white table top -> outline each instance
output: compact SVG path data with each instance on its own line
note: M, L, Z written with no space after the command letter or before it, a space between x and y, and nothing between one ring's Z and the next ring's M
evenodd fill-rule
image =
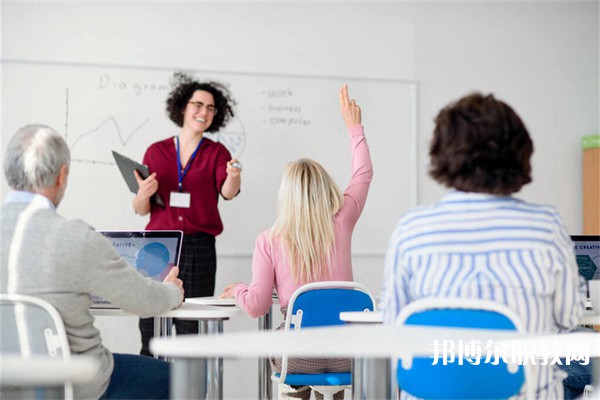
M584 310L584 312L579 322L582 325L600 325L600 313L599 313L594 310Z
M368 312L356 311L351 312L340 312L340 318L342 321L354 323L383 323L383 316L381 311ZM580 325L600 325L600 314L592 310L585 310L579 322Z
M200 297L186 298L185 303L205 305L222 306L235 306L236 302L235 298L220 298L216 296L212 296L210 297Z
M369 312L359 311L350 311L346 312L340 312L340 320L347 322L356 323L360 323L375 324L383 322L383 315L381 311L373 311Z
M600 333L578 333L544 336L523 335L512 331L426 327L410 326L398 327L378 324L374 325L355 324L335 327L304 329L300 331L282 331L234 332L221 335L172 338L153 338L150 344L151 351L162 356L186 358L221 357L260 357L287 354L291 356L328 357L362 357L383 358L413 355L428 356L432 354L434 340L468 341L477 339L484 344L489 340L529 340L524 342L526 346L531 346L531 340L550 345L546 346L535 346L534 352L553 350L552 355L565 356L569 351L564 349L565 344L583 344L589 348L590 356L596 357L600 356Z
M228 319L233 316L238 314L242 311L236 307L230 307L203 305L188 303L184 302L178 309L170 310L155 317L177 318L186 319ZM99 316L130 316L136 314L127 313L120 309L112 309L90 308L92 315Z
M17 355L3 355L0 364L0 380L3 385L28 386L59 386L66 382L83 383L90 381L98 372L100 365L93 357L74 356L69 360L65 360L61 358L41 357L43 356L24 359Z

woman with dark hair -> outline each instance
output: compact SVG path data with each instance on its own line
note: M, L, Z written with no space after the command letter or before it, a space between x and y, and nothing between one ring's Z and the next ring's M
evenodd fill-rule
M390 240L386 260L381 306L386 324L394 324L401 309L409 303L425 297L441 297L491 300L506 305L520 316L528 331L536 333L552 333L576 327L584 307L583 282L579 277L572 243L560 216L553 206L527 203L511 196L532 180L530 158L533 151L533 144L522 121L511 107L493 96L475 93L460 99L441 110L435 120L436 125L430 147L431 177L453 190L434 205L415 208L400 220ZM537 386L536 398L562 398L564 373L553 365L532 367L532 375L528 376ZM403 398L411 398L410 394L403 392Z
M239 193L241 184L240 165L223 145L203 137L204 132L215 132L224 127L234 115L233 108L235 103L226 87L214 82L199 82L182 73L176 73L172 90L166 102L166 110L169 117L180 129L178 134L153 144L147 149L143 161L149 168L151 175L144 180L136 173L139 189L133 201L134 211L140 215L151 214L146 230L182 230L184 234L179 267L186 297L212 296L214 292L216 268L215 236L222 232L223 227L218 208L219 195L229 201ZM139 324L142 335L142 354L149 355L148 344L153 332L153 319L142 319ZM198 324L194 321L176 320L177 334L198 333ZM156 193L164 201L164 207L151 200Z

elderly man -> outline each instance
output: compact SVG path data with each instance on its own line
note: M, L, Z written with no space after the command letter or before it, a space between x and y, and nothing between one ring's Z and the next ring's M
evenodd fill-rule
M50 127L42 125L28 125L18 130L8 144L4 160L5 177L12 189L1 208L0 290L5 293L16 293L36 296L51 302L61 315L65 325L71 352L95 357L101 365L100 371L92 382L74 389L75 398L169 398L169 364L149 357L133 355L113 354L103 346L99 331L93 325L94 320L89 311L92 293L103 297L125 310L146 318L180 306L183 298L182 281L177 278L178 269L174 268L162 284L144 277L122 259L108 240L83 221L65 219L55 212L67 188L70 158L68 146L62 136Z

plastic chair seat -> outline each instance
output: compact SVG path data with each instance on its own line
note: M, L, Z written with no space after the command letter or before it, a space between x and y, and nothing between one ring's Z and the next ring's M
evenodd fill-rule
M309 386L344 386L351 385L352 379L352 375L349 371L345 373L333 373L311 374L287 374L284 383L288 385ZM274 377L281 378L281 374L276 373Z

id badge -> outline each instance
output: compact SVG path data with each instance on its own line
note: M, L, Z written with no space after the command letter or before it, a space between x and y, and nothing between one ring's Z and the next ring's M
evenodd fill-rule
M185 208L190 208L191 194L186 192L176 192L174 191L170 193L170 207Z

